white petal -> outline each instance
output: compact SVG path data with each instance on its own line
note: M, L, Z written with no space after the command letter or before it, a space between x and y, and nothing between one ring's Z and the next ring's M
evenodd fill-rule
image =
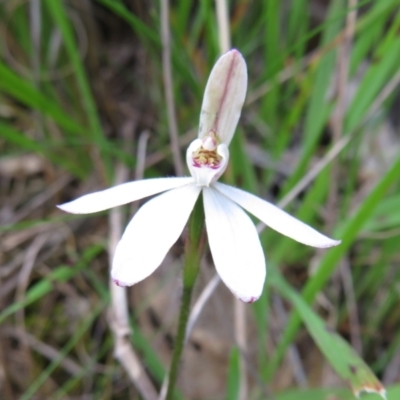
M241 300L247 302L252 302L258 299L262 292L266 274L265 259L256 228L245 212L233 202L213 188L203 188L207 234L210 247L215 266L221 278L231 291Z
M146 278L161 264L166 254L179 237L187 221L201 190L202 189L192 184L171 190L158 196L144 204L135 215L128 225L120 241L117 246L111 273L113 280L121 286L130 286Z
M242 190L219 183L215 183L214 187L219 191L225 195L255 216L267 225L282 234L304 244L315 247L323 248L335 246L341 243L341 241L331 239L323 235L308 225L295 218L279 208L268 202L260 198Z
M201 139L212 130L216 132L222 142L229 145L237 125L245 98L247 89L247 67L241 53L234 49L220 57L214 66L210 74L205 91L201 111L198 137Z
M85 195L73 201L56 206L64 211L75 214L86 214L101 211L125 204L174 188L193 182L193 177L185 177L181 178L158 178L129 182L101 191Z

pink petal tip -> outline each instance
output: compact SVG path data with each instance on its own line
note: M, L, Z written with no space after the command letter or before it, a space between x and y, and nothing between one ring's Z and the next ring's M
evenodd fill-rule
M252 296L248 297L243 297L239 299L245 303L249 303L249 304L253 303L259 299L260 298L255 296Z
M129 285L117 279L112 279L115 284L120 287L125 287L129 286Z

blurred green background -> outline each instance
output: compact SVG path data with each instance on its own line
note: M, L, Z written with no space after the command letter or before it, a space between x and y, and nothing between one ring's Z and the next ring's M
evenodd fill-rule
M280 205L305 222L342 242L337 248L316 251L266 229L261 234L269 272L262 299L245 309L245 329L236 326L235 300L221 284L207 302L184 352L176 398L207 399L347 400L355 398L350 390L388 388L388 400L400 399L400 196L399 187L400 165L399 107L400 61L400 0L237 0L228 1L232 46L240 50L248 63L249 87L246 103L231 148L231 162L225 180ZM170 142L163 76L160 2L131 0L0 0L0 387L1 399L144 399L113 355L113 337L109 329L108 247L110 242L108 215L72 216L61 213L54 206L83 194L110 186L117 178L116 171L126 171L128 179L175 175ZM173 94L182 156L196 135L203 90L209 73L220 52L218 24L214 1L169 1ZM152 385L159 392L172 352L181 285L179 276L183 244L180 240L155 275L128 290L133 348ZM196 293L197 298L215 271L207 252ZM125 222L135 209L124 209ZM246 337L238 347L237 336Z

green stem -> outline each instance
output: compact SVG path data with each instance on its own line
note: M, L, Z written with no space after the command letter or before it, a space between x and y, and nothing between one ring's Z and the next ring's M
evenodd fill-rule
M190 312L190 306L193 289L198 274L201 257L203 252L204 238L203 232L204 224L204 213L202 195L200 195L191 215L189 221L188 235L185 247L185 260L183 270L183 290L180 309L178 328L168 379L168 387L166 400L173 400L174 389L178 373L180 361L185 341L186 331L187 324Z
M168 380L168 389L166 397L166 400L173 400L174 388L178 373L180 359L182 354L184 345L186 330L187 323L190 312L190 304L192 293L192 288L184 287L183 290L179 319L178 331L175 343L173 355L170 368Z

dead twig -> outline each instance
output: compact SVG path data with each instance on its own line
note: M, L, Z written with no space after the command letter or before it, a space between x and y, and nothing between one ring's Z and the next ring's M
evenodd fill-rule
M114 354L125 370L133 383L145 400L157 400L157 393L133 349L130 341L131 331L129 320L127 296L127 289L116 285L110 279L111 306L109 312L109 324L114 336ZM110 213L109 219L110 231L108 250L109 250L109 262L111 266L117 244L121 237L124 223L122 214L120 209L113 209ZM115 185L128 181L129 172L126 166L119 164L116 170ZM138 159L144 160L143 155L139 155ZM139 151L145 151L143 148L139 147ZM142 166L137 168L143 168Z
M73 179L73 177L69 175L63 175L50 185L44 190L34 197L22 208L18 211L13 214L9 219L2 221L3 224L14 224L20 221L27 216L32 212L45 203L50 199L57 193L66 187Z
M50 233L43 233L35 239L33 241L26 252L23 264L18 276L18 278L15 299L15 303L23 302L30 279L29 279L36 262L38 254L47 241ZM25 309L22 308L16 312L16 322L22 332L26 332L25 325ZM23 352L25 356L25 362L32 367L32 360L28 343L24 341L22 336L21 344L23 345Z
M51 361L60 358L60 351L51 346L38 340L36 337L23 330L16 328L8 327L4 327L1 332L1 336L5 338L12 338L20 340L23 343L27 345L35 351L43 356ZM67 372L73 376L78 375L82 370L84 368L71 358L67 356L63 356L60 362L60 366Z
M187 326L185 342L187 342L191 334L195 324L197 321L205 305L217 287L221 280L218 274L215 274L212 279L211 279L203 290L199 297L192 308L189 318Z
M229 20L228 6L226 0L216 0L216 6L218 26L218 30L220 49L221 54L223 54L230 50L231 46Z

